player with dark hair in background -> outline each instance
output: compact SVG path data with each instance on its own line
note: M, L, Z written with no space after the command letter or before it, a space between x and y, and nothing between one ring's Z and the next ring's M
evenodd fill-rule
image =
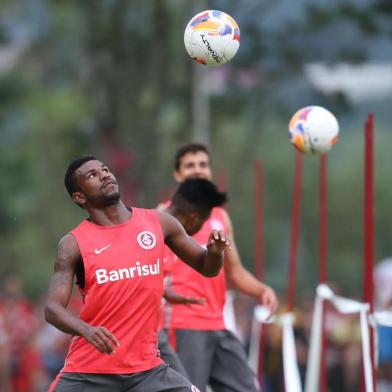
M231 221L227 212L222 207L217 207L212 210L211 216L193 238L202 245L207 244L209 231L213 229L224 230L230 239L230 249L225 252L224 267L217 276L211 279L204 278L182 263L176 263L172 270L172 288L176 293L195 298L205 298L204 303L200 303L184 305L172 305L171 310L170 327L174 333L175 339L173 345L190 379L202 392L206 391L207 385L211 385L215 392L227 391L240 392L250 392L258 390L257 381L247 362L245 350L240 342L225 326L223 315L223 311L226 295L226 281L233 288L256 299L260 303L267 307L272 313L276 311L278 303L277 298L272 288L256 279L242 264L234 239ZM211 180L212 176L209 150L204 144L190 143L179 147L175 155L173 177L179 184L189 178L202 178ZM167 207L171 203L164 203L157 208L161 209Z
M227 200L227 196L225 192L220 192L213 183L205 179L197 178L191 178L181 183L171 200L171 204L166 211L177 219L183 226L188 235L193 235L198 232L206 220L210 217L212 209L223 205ZM177 355L169 344L166 327L170 326L170 307L167 307L163 304L161 316L160 331L158 338L160 354L163 360L176 370L187 377L186 371ZM204 298L197 298L190 296L185 296L174 292L171 288L171 271L173 267L178 259L174 253L169 250L165 253L164 262L164 272L166 284L165 286L164 299L171 304L178 304L187 305L204 303Z

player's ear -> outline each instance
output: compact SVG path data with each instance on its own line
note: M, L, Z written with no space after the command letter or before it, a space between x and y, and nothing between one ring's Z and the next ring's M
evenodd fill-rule
M84 195L82 192L74 192L72 195L72 199L74 202L75 203L81 206L85 205L86 199Z
M188 220L193 221L200 218L200 213L197 211L192 211L194 212L190 212L188 218Z
M174 180L178 183L180 183L184 180L183 179L181 175L178 171L174 170L173 172L173 176Z

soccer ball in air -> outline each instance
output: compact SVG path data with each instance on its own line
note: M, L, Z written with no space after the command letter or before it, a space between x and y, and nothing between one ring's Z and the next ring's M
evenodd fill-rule
M185 47L189 55L198 63L209 66L216 66L224 64L234 57L238 50L240 45L240 31L238 25L232 17L222 11L214 10L206 10L194 16L189 22L185 30L184 37L184 41Z
M338 140L339 128L338 122L333 114L325 108L318 106L307 106L297 111L292 117L289 124L289 133L290 141L299 152L306 154L322 154L328 152Z

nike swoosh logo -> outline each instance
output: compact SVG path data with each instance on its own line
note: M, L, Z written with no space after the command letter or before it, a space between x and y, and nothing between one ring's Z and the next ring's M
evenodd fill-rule
M110 244L104 247L99 249L95 249L94 253L97 255L98 255L104 251L105 250L109 248L112 244Z

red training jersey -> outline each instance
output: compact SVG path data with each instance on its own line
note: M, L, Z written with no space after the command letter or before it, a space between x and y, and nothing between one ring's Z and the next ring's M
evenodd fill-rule
M167 247L164 254L168 253L166 261L167 268L171 269L171 287L173 291L179 294L187 296L203 298L206 300L204 304L180 305L172 305L169 314L170 328L179 329L208 330L223 330L225 327L223 316L223 308L225 303L226 289L226 279L223 267L216 277L210 278L205 277L178 259L176 255ZM217 207L212 210L210 218L204 224L200 230L193 237L197 242L204 246L207 244L210 233L214 229L227 231L227 227L222 208Z
M79 318L94 326L104 326L116 337L120 344L112 355L102 354L81 336L72 337L63 372L97 373L114 374L128 374L148 370L162 363L157 350L157 333L160 303L163 292L163 281L162 266L164 243L164 238L158 215L155 210L132 208L132 216L128 222L112 226L100 226L85 220L71 232L77 241L83 261L85 277L85 301Z

